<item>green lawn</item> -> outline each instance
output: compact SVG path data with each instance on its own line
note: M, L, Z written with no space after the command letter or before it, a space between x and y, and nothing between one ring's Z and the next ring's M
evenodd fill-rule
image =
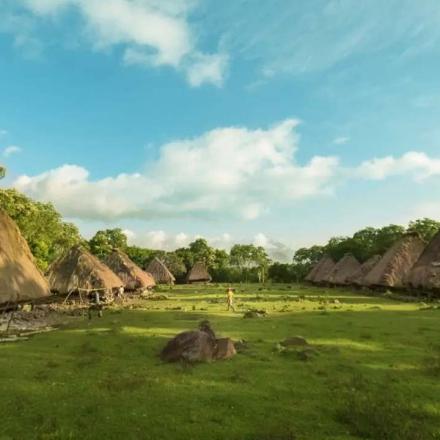
M169 300L137 302L131 310L107 310L102 319L96 318L91 323L81 318L57 331L34 336L27 342L0 344L0 439L171 439L285 440L292 439L354 439L359 438L409 440L440 438L440 310L417 303L402 303L381 298L363 296L356 291L323 289L293 285L262 287L253 284L238 289L235 302L242 313L225 312L224 287L213 285L163 289L169 296ZM248 341L249 348L231 360L193 366L161 363L157 355L168 339L180 331L195 328L202 319L209 319L218 334ZM303 335L314 347L314 352L306 362L296 350L281 351L278 342L295 335ZM243 312L249 308L266 309L268 317L243 320Z

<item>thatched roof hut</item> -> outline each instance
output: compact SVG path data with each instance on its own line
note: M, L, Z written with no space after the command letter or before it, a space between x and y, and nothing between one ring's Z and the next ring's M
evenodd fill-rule
M52 291L62 294L68 294L76 291L80 289L89 290L100 289L110 291L124 285L123 281L108 267L83 247L78 245L73 247L63 256L51 265L48 276L50 287Z
M34 264L34 260L28 245L22 236L17 226L9 216L0 210L0 304L7 303L14 303L42 298L50 295L49 285L41 273Z
M329 278L335 266L335 264L331 257L327 256L324 256L319 263L319 267L316 272L312 282L318 284L324 284L329 282Z
M398 288L403 287L405 278L419 258L425 248L425 243L417 233L408 233L392 246L385 254L376 266L364 277L362 285L369 287L386 287L390 288L394 287Z
M381 260L382 256L380 255L374 255L364 262L358 270L349 277L347 279L347 283L357 286L361 286L364 278L376 265Z
M156 283L152 275L144 271L133 262L125 253L118 249L114 249L104 260L104 262L123 282L125 289L133 291L136 290L142 290L154 287Z
M212 281L212 278L203 262L197 262L188 273L186 278L186 282L189 283L197 283L208 282Z
M411 288L427 290L440 291L440 232L436 234L436 235L428 245L410 272L405 282Z
M351 254L347 254L338 261L334 268L329 276L329 283L336 285L348 285L348 278L361 269L361 265L355 257Z
M170 285L174 284L175 280L174 276L163 262L156 257L148 264L146 271L152 275L154 279L157 284L170 284Z
M321 264L323 261L323 259L321 259L315 264L314 264L312 268L305 278L305 281L312 282L313 282L315 276L319 269Z

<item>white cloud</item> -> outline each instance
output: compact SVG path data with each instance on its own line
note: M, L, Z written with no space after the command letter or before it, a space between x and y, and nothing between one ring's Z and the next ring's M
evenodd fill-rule
M219 87L223 85L224 78L227 68L229 60L228 56L225 54L216 54L210 55L200 54L196 54L187 67L187 77L189 82L193 87L197 87L206 82L211 83Z
M382 180L390 176L405 175L412 175L416 181L421 181L433 176L440 175L440 159L435 158L431 158L426 154L422 152L416 152L412 151L405 154L399 158L389 156L382 158L376 158L362 163L355 171L357 175L365 179Z
M274 204L299 200L331 192L333 180L338 170L338 160L333 157L314 157L304 165L296 164L297 138L295 130L299 121L288 119L266 130L229 127L212 130L197 138L172 142L161 146L159 157L144 173L124 174L93 181L86 169L76 165L65 165L36 176L21 176L14 183L15 187L37 199L52 201L63 214L69 217L108 220L123 218L140 218L145 219L183 217L216 218L220 215L248 219L255 219Z
M324 70L357 56L361 57L392 49L398 59L397 46L405 48L405 57L430 51L437 54L440 40L440 15L437 0L427 0L419 3L412 0L372 0L361 2L357 0L328 0L304 1L278 0L275 8L272 2L258 2L258 14L251 11L248 2L231 1L227 2L208 2L206 9L206 28L215 35L222 34L223 45L232 53L252 62L260 64L263 77L270 78L280 73L292 73L296 75Z
M80 14L84 22L84 36L94 50L105 50L115 47L124 48L123 62L128 65L136 64L148 67L170 66L185 73L191 86L200 86L206 83L222 86L229 58L223 54L204 54L197 49L197 42L188 20L189 14L199 2L196 0L51 0L24 0L23 4L36 18L54 18L73 10Z
M258 233L254 238L253 243L254 245L263 247L267 252L269 256L272 260L286 263L291 262L293 255L293 250L284 244L269 237L263 233Z
M342 137L338 137L333 140L332 143L336 145L343 145L349 142L350 140L350 138L346 136L340 136Z
M13 155L18 154L22 152L22 148L18 146L12 145L5 147L3 151L3 156L5 157L9 157Z
M223 249L228 249L231 247L232 239L228 233L221 234L220 236L207 236L193 235L182 232L176 234L172 233L168 233L162 230L152 230L154 231L141 232L135 233L131 230L127 236L129 244L136 245L148 248L165 250L170 251L183 247L187 247L190 243L198 238L205 238L212 247Z
M420 181L440 174L440 159L432 158L422 152L409 152L398 158L390 156L366 161L353 168L343 168L336 157L312 157L307 164L298 164L295 158L298 147L296 132L298 120L288 119L267 129L250 129L234 127L219 128L192 139L179 140L163 145L159 150L158 159L148 165L144 172L111 176L94 181L87 170L77 165L65 165L35 176L22 175L13 183L16 188L39 200L50 201L67 217L108 221L127 218L149 219L166 218L203 218L218 219L223 217L253 220L275 207L314 197L332 194L337 183L351 179L382 180L391 176L404 175ZM180 241L185 243L185 238L181 235Z

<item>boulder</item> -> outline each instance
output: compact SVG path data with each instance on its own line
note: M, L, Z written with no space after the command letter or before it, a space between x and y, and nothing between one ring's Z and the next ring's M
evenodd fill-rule
M176 362L181 360L192 363L197 362L210 362L214 357L216 349L216 343L214 338L207 333L201 330L196 330L194 331L189 331L178 334L177 336L167 343L161 354L161 359L168 362Z
M237 353L234 344L230 338L222 338L216 340L216 346L215 359L220 360L225 359L229 359L236 355Z
M207 321L203 321L200 325L198 330L184 332L179 334L167 343L161 353L161 360L168 362L172 362L183 361L191 363L200 362L209 362L213 360L228 359L234 356L236 352L234 345L231 339L227 338L223 338L217 339L214 332Z

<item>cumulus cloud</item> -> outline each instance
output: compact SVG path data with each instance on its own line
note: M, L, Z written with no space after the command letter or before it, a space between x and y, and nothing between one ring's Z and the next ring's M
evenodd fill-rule
M298 146L296 131L298 121L289 118L267 129L250 130L245 128L230 127L215 129L193 139L179 140L163 145L160 149L159 158L142 173L123 174L94 181L87 170L77 165L65 165L35 176L21 175L14 183L15 187L37 199L52 201L64 215L70 217L106 220L125 218L139 218L144 219L182 217L217 218L221 215L246 219L255 219L277 202L290 202L331 192L333 179L338 170L338 160L333 157L314 157L306 164L300 164L294 159Z
M269 256L272 260L282 262L284 263L291 262L293 255L293 250L281 242L280 242L269 237L263 233L258 233L254 238L253 243L254 245L263 247L267 252Z
M388 156L383 158L376 158L362 163L356 170L356 174L365 179L382 180L391 176L404 175L408 174L413 176L416 181L421 181L436 175L440 175L440 159L430 157L426 154L422 152L416 152L412 151L405 154L400 157L396 158L392 156Z
M22 148L18 146L14 145L11 145L4 148L3 152L3 156L7 158L13 155L18 154L22 152Z
M228 57L223 54L204 54L197 49L197 42L189 23L189 15L198 3L196 0L34 0L24 0L23 4L36 18L54 18L73 10L81 15L84 23L84 34L91 47L96 50L106 50L113 47L123 47L123 62L128 65L139 64L147 67L170 66L184 73L192 86L199 86L206 83L221 86L227 69Z
M171 233L161 230L156 230L144 232L134 232L129 230L127 235L128 241L130 245L136 245L148 248L165 250L170 251L183 247L187 247L190 243L199 238L204 238L208 241L210 245L220 249L230 249L232 242L232 237L227 232L218 236L207 236L193 235L182 232L178 233Z

